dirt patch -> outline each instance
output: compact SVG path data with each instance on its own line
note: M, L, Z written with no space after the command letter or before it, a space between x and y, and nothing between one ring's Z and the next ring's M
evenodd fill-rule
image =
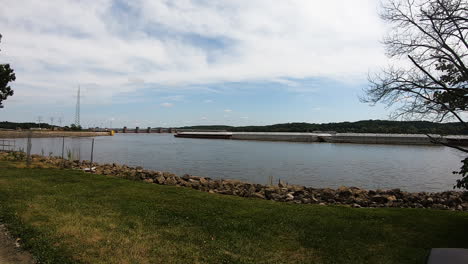
M3 224L0 224L0 264L35 264L34 259L31 254L25 251L20 248L18 242L10 236Z

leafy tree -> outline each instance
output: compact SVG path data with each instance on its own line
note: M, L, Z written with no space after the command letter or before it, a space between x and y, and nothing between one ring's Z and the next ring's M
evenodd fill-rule
M8 83L16 80L16 75L15 77L14 71L10 66L9 64L0 64L0 108L3 108L2 101L6 100L8 96L12 96L14 92L8 84ZM0 33L0 43L1 41L2 36Z
M468 70L467 66L468 46L467 40L468 28L468 0L384 0L382 7L381 18L391 26L391 32L384 40L384 44L389 57L400 60L400 64L396 66L390 66L381 73L370 77L370 84L363 101L373 103L381 102L391 106L395 107L394 117L413 119L429 119L440 122L450 119L456 120L463 125L464 129L468 131L468 125L465 121L463 114L467 112L468 102ZM462 179L458 181L456 187L468 189L468 159L464 159L461 171ZM468 149L444 143L439 139L428 135L433 142L446 145L464 152L468 154Z
M81 131L82 129L82 127L80 125L76 126L75 124L71 124L70 126L70 130L75 131Z

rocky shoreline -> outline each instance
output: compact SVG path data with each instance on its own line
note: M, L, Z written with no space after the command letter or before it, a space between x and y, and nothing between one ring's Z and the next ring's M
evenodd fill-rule
M168 172L146 170L141 167L130 167L126 165L89 163L89 161L74 161L66 160L56 157L46 157L32 154L32 163L34 167L45 167L79 169L91 173L100 174L134 180L141 180L149 183L187 187L206 192L245 197L250 197L275 201L302 204L339 205L349 206L357 208L365 207L376 208L386 207L405 208L426 208L446 210L468 211L468 192L450 191L433 193L425 192L406 192L399 189L383 190L367 190L355 187L340 187L336 189L326 188L316 188L294 185L290 185L280 182L275 186L249 183L233 180L213 179L205 177L199 177L186 174L181 177ZM0 152L0 159L7 160L24 160L24 153L12 152L8 153Z

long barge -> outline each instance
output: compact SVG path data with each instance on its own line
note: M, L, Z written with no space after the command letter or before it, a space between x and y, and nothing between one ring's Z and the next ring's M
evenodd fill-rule
M196 138L215 139L232 139L232 133L228 132L179 132L174 135L175 137L188 138Z
M423 134L382 134L360 133L287 133L265 132L177 132L174 137L187 138L222 139L243 140L272 141L303 142L318 142L341 143L374 144L419 145L432 145L434 144L428 136ZM468 136L464 136L452 135L448 136L430 135L433 137L444 143L453 144L463 146L468 146Z

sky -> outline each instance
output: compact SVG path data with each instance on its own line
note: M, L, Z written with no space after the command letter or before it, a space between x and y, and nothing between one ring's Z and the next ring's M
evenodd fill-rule
M39 121L67 124L74 122L78 85L81 90L81 126L120 127L125 126L160 127L220 124L229 125L261 125L291 122L321 123L375 119L388 119L389 111L381 105L373 106L360 102L359 98L368 85L367 76L385 66L387 61L381 42L385 34L385 26L378 16L378 1L374 0L280 0L78 0L14 0L0 8L0 33L4 36L0 45L0 63L9 63L15 71L17 80L11 85L16 94L4 101L5 108L0 110L0 120L17 121Z

